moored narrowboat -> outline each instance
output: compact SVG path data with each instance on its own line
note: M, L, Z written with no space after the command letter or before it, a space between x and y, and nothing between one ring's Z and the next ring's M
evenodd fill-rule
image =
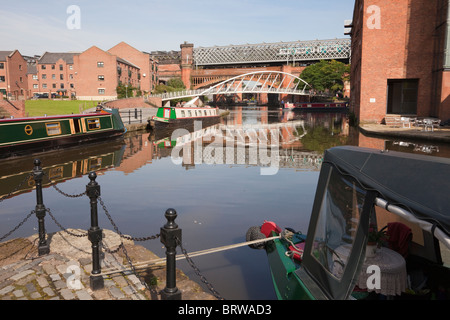
M40 117L17 118L7 119L0 119L0 158L25 155L31 153L65 147L80 145L85 143L117 138L123 136L126 130L117 109L110 109L104 108L93 113L64 115Z
M175 129L180 127L188 129L188 130L193 128L194 121L202 121L202 126L204 127L219 123L220 119L219 110L218 108L213 108L209 106L203 107L162 107L158 108L156 116L151 117L156 129Z

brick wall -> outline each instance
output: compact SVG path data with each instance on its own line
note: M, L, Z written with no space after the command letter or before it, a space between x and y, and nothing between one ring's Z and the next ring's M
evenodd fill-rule
M75 85L77 98L81 100L89 99L96 100L104 100L115 99L117 96L116 89L118 84L117 63L117 57L100 49L94 46L74 57ZM99 75L103 76L105 80L98 80ZM104 91L99 91L101 89L105 90ZM99 62L104 64L98 64Z
M381 122L387 111L387 83L389 79L419 79L417 110L417 116L429 116L432 112L431 98L433 94L432 89L432 78L434 47L434 30L436 26L437 0L357 0L355 3L352 34L352 70L351 105L362 122ZM371 5L379 8L379 12L368 10Z
M14 116L12 117L17 118L25 117L25 101L22 100L10 101L9 102L2 99L1 101L0 99L0 109L1 117L5 116L6 117ZM17 108L15 108L9 103L11 103Z
M122 99L105 102L104 105L105 105L109 107L118 109L135 108L149 108L151 107L148 103L144 102L147 100L154 105L159 107L163 105L162 104L161 98L150 97L148 98L140 97L136 97L134 98Z

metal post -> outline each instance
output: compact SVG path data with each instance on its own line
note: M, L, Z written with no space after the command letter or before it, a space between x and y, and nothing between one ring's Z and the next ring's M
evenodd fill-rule
M34 163L33 173L35 182L36 190L36 203L37 203L35 208L36 216L38 219L38 229L39 237L38 252L39 256L48 254L50 251L49 245L47 244L45 228L44 218L46 214L46 209L43 203L42 188L42 183L43 171L41 167L41 161L35 158Z
M181 242L181 230L175 222L177 215L175 209L166 209L165 215L167 222L161 230L160 235L161 243L163 243L166 248L166 286L161 293L161 300L181 300L181 293L176 286L176 253L177 239Z
M134 116L136 120L138 117L137 108L135 108L134 111Z
M90 199L91 217L91 226L88 232L88 237L92 244L92 270L90 278L90 286L92 290L102 289L104 286L103 276L95 276L101 273L100 258L100 243L102 239L102 229L99 228L98 223L97 199L100 195L100 187L95 180L97 176L95 172L91 172L89 175L90 182L86 186L86 193Z

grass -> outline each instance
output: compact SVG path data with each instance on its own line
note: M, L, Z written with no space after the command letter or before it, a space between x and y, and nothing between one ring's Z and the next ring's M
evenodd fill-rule
M39 100L27 100L25 103L25 112L29 117L49 115L53 115L76 114L81 112L86 109L95 108L98 102L96 101L69 100L55 100L41 99Z

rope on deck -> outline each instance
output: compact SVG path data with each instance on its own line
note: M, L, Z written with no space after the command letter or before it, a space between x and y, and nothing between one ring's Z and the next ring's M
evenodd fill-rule
M228 250L233 249L240 247L252 245L253 244L265 242L281 238L281 234L277 236L271 237L263 239L259 239L230 245L207 249L194 252L189 254L190 257L194 257L209 254L215 253ZM166 257L142 262L133 263L134 268L136 269L151 268L149 267L164 265L166 261ZM127 271L131 271L131 267L125 267L121 269L111 268L107 268L103 270L100 274L96 274L96 276L107 275L115 273ZM185 254L181 254L176 256L176 260L180 260L185 258Z

